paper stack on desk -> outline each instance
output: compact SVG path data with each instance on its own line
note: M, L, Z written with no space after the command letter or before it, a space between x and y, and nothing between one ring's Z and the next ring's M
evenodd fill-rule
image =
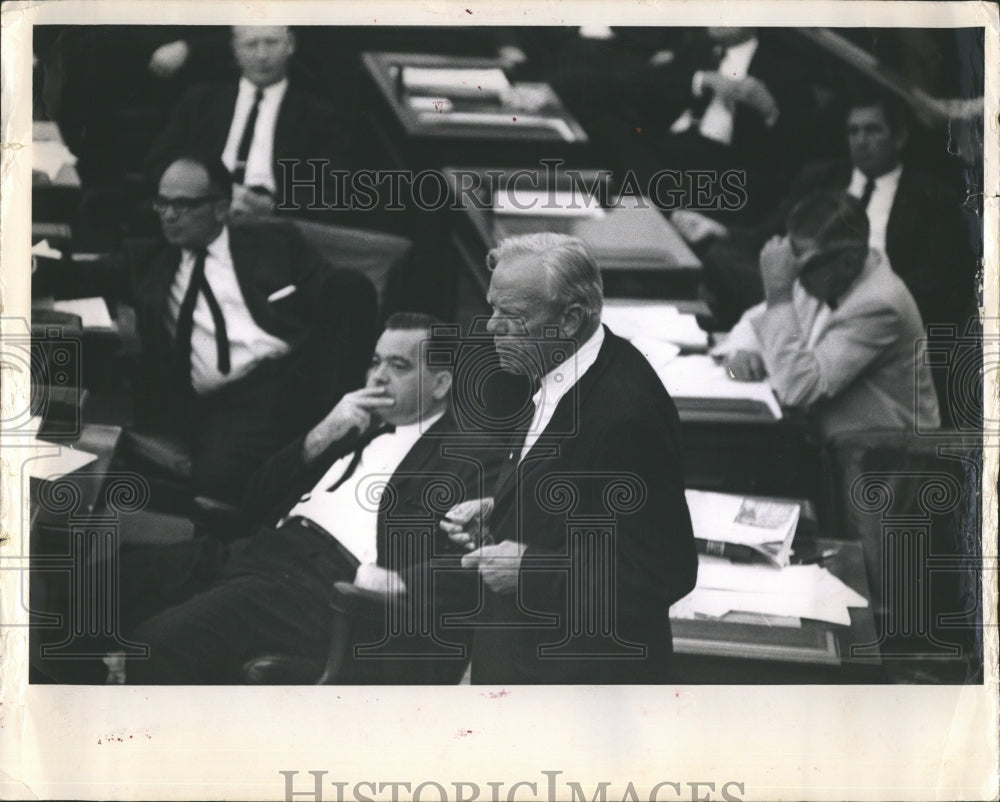
M729 377L724 366L715 362L712 357L704 355L692 355L675 359L659 374L669 393L676 399L711 399L755 402L767 410L774 419L782 419L782 411L771 387L766 381L752 382L735 381Z
M722 558L700 555L698 581L694 591L671 608L671 617L682 618L712 617L720 618L731 612L756 613L763 615L813 619L846 626L850 625L849 607L868 607L867 600L819 565L793 565L780 569L762 565L736 564Z
M503 71L498 68L430 68L407 66L402 68L401 84L408 92L417 94L448 97L465 97L496 98L511 88Z
M783 500L710 492L688 489L685 493L698 550L704 554L724 557L741 563L762 562L777 568L788 566L801 508L799 504Z
M708 344L707 333L699 327L694 315L682 313L669 303L644 303L634 304L609 302L605 304L602 313L602 321L618 335L633 342L651 340L669 343L691 350L705 350ZM658 364L650 360L655 369L665 366L665 361Z
M35 438L31 444L31 454L27 461L30 478L50 480L73 472L97 460L97 455L66 445L62 445Z
M107 304L103 297L91 297L56 301L52 303L52 308L57 311L78 315L84 329L92 330L115 331L115 325L108 309Z

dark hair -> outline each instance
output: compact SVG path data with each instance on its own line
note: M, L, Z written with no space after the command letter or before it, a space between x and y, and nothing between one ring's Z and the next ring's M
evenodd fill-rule
M198 155L186 154L173 159L163 172L169 170L173 165L184 162L198 166L205 170L210 188L228 200L232 200L232 192L233 182L232 175L221 160L216 158L208 158Z
M847 98L845 114L845 120L852 109L878 107L882 110L889 127L895 134L909 127L909 110L900 100L895 97L873 88L864 88L854 92Z
M435 316L423 312L399 311L389 316L385 323L384 330L425 331L430 333L424 349L426 366L433 370L453 370L459 342L458 326L444 322Z

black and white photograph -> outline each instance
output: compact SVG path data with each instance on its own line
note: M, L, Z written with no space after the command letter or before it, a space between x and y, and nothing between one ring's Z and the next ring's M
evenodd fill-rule
M3 4L2 451L0 797L7 799L675 800L995 798L1000 791L997 727L997 144L997 6L975 2L408 4L60 1Z

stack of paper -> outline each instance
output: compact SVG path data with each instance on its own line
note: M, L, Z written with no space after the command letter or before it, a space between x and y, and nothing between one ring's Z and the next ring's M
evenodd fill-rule
M29 474L31 478L50 480L70 473L88 464L97 460L97 455L70 447L38 439L34 439L31 445L31 455L28 461Z
M86 298L56 301L52 305L54 310L79 316L84 329L112 331L116 328L105 301L102 297L90 297Z
M712 399L756 402L776 419L782 418L782 410L768 381L750 382L735 381L729 377L724 366L715 362L712 357L703 355L692 355L675 359L659 374L669 392L676 400L687 399Z
M401 83L409 93L432 96L497 98L505 92L510 90L510 85L503 71L498 68L479 69L475 68L426 68L407 66L402 68Z
M793 565L780 569L762 565L735 564L725 559L701 555L699 559L699 574L696 589L677 605L672 615L689 615L718 618L732 612L756 613L771 616L783 616L811 619L850 626L850 607L868 607L867 600L819 565Z
M32 148L32 168L46 174L51 182L55 183L60 172L64 167L76 165L77 159L62 142L44 141L42 142L34 142Z
M496 214L554 217L586 217L603 218L606 213L595 197L581 191L565 190L534 189L513 184L495 192L492 209Z
M602 314L602 321L618 335L634 342L638 340L655 340L674 344L689 350L705 350L708 345L708 334L700 328L694 315L679 312L676 307L668 303L648 303L634 304L609 302L605 304ZM651 361L655 369L659 367Z
M726 557L738 562L767 562L778 568L788 566L801 507L796 503L772 499L693 490L688 489L685 494L699 551Z

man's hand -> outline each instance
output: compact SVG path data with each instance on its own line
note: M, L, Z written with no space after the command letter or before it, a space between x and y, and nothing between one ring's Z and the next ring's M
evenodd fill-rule
M726 226L700 213L688 210L675 210L670 216L670 221L681 235L688 243L697 244L709 238L716 238L723 239L729 236L729 232Z
M729 377L737 381L761 381L766 377L767 373L762 357L759 353L744 350L740 350L726 357L725 366Z
M234 185L232 202L230 208L230 216L234 218L244 216L270 216L274 214L275 204L273 197L267 192L239 185Z
M363 432L370 426L372 413L376 410L393 406L395 401L385 397L384 388L366 387L344 395L332 410L306 436L303 451L303 456L306 462L310 462L326 450L331 444L340 440L353 429Z
M377 565L363 563L358 567L353 584L362 589L386 595L395 595L405 593L406 589L405 583L398 573L383 568Z
M187 42L180 40L160 46L152 55L147 68L159 78L169 78L182 68L187 60L190 51Z
M487 586L496 593L505 594L516 592L518 581L521 559L527 547L525 544L507 540L499 544L483 546L462 557L462 566L466 568L478 568Z
M789 301L792 296L792 288L798 272L797 262L787 237L775 236L764 245L760 255L760 270L766 298L768 306Z
M747 76L736 81L735 92L735 101L749 107L758 112L767 126L773 126L777 121L780 111L773 96L765 83L752 76Z
M473 550L488 542L489 538L489 520L494 508L494 498L486 497L460 503L449 510L444 519L440 522L439 526L448 536L451 541L462 546L467 550Z

